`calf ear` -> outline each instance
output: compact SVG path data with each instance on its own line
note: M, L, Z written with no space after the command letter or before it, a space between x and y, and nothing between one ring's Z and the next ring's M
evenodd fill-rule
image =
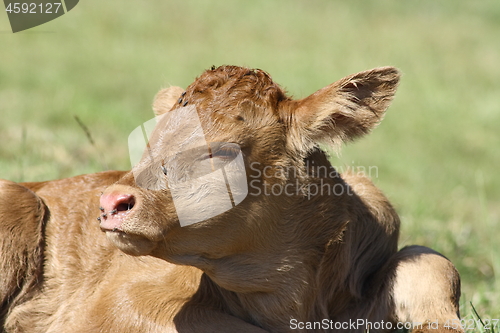
M166 88L159 91L154 98L153 107L154 112L156 116L163 114L171 109L177 102L181 95L185 90L181 88L176 86L173 86Z
M367 133L380 122L395 93L400 76L399 70L392 67L381 67L351 75L336 82L322 89L303 99L292 102L289 110L291 133L296 148L309 149L321 142L333 144L338 149L342 142L350 141Z

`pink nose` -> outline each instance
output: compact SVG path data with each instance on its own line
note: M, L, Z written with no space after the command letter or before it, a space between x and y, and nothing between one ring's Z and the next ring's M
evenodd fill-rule
M102 195L100 199L100 205L101 215L98 219L100 222L100 226L103 231L122 231L122 223L124 218L133 208L135 204L135 198L133 195L113 192L106 194Z
M135 202L135 198L132 194L113 193L102 195L100 199L100 204L102 208L103 208L105 212L111 212L115 213L120 212L131 210L134 206Z

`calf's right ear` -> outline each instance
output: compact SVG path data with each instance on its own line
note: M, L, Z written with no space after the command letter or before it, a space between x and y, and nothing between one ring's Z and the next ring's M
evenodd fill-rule
M381 121L385 112L393 98L401 75L395 67L381 67L348 76L324 88L301 100L292 101L284 116L289 128L292 146L302 151L308 150L322 142L331 144L338 149L341 143L352 140L367 133Z
M163 114L166 112L170 111L172 107L176 104L181 95L185 90L181 88L176 86L172 86L161 90L156 94L153 104L153 109L154 113L158 116Z

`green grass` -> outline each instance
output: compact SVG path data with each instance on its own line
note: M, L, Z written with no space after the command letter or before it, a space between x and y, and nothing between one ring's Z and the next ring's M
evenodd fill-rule
M129 168L126 142L129 132L152 115L150 105L155 92L168 84L185 86L210 65L235 64L265 69L294 96L302 97L348 74L382 65L396 65L404 73L398 94L384 121L371 135L345 147L341 155L333 158L333 165L377 166L376 181L400 212L403 224L401 245L422 244L440 251L454 262L462 276L461 313L466 318L473 318L472 303L482 318L500 318L500 178L499 174L500 158L500 2L496 0L468 1L447 0L395 1L273 0L196 1L134 2L126 0L118 3L86 0L65 16L41 26L18 34L10 34L6 13L0 13L0 177L18 181L45 180L104 170ZM75 114L89 129L96 144L91 145L75 119Z

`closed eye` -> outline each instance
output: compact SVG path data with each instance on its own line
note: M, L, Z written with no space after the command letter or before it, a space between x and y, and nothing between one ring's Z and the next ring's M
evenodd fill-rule
M210 151L211 151L210 157L219 158L225 160L232 160L237 157L237 156L240 152L240 148L237 144L231 143L222 143L224 144L211 145L211 147Z

